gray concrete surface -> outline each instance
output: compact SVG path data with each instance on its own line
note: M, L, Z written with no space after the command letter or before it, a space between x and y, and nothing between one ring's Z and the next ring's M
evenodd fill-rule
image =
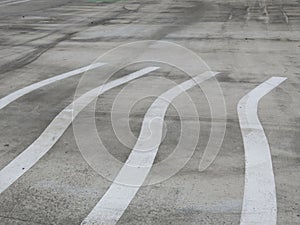
M238 101L248 92L272 76L283 76L289 79L261 100L259 107L259 116L270 144L276 185L278 211L277 224L288 225L300 224L300 153L299 149L300 143L300 2L295 0L254 1L232 0L188 0L184 1L170 0L137 1L125 0L105 3L79 0L33 0L10 5L0 0L0 98L32 83L88 65L109 50L122 44L145 40L162 40L176 43L197 53L213 70L222 73L217 78L225 98L227 114L227 127L224 140L217 158L209 168L202 172L198 171L199 162L209 138L211 118L208 102L199 87L188 91L199 113L199 118L190 118L188 112L183 119L190 121L200 120L201 129L198 144L192 157L178 173L163 182L141 187L137 194L117 224L239 224L243 200L245 168L244 149L236 109ZM6 225L59 224L80 224L108 189L111 182L95 172L83 158L77 144L71 126L49 152L25 174L0 195L0 224ZM0 168L1 170L38 137L60 111L73 101L79 76L46 86L19 99L0 111ZM115 135L111 122L111 113L114 101L124 85L107 92L98 98L95 111L95 119L98 132L109 152L119 160L125 162L134 144L125 147ZM128 94L128 98L134 98L155 87L158 96L172 86L157 83L160 77L179 83L187 80L188 76L179 70L160 63L161 69L151 73L145 86L137 86ZM170 107L165 118L166 134L155 161L161 161L169 156L176 145L180 134L180 118L174 108ZM138 102L130 113L130 126L134 135L138 137L144 114L155 99L150 97ZM121 77L151 64L139 63L119 70L112 79ZM99 84L109 76L100 68L90 73ZM175 99L177 105L184 107L182 97ZM120 107L126 108L126 101Z

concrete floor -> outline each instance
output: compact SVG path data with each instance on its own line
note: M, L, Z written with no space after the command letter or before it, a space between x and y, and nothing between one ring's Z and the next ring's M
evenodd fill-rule
M111 77L106 66L86 73L85 77L77 76L63 80L29 93L0 110L0 170L6 166L35 140L61 111L83 92L78 85L90 76L91 81L86 85L91 88L99 85L109 78L116 79L147 66L157 66L161 68L148 75L142 83L131 82L108 91L99 97L93 110L91 105L81 113L81 118L95 116L95 124L105 147L119 162L125 162L139 134L144 115L157 96L190 77L177 68L163 63L142 62L118 68L121 59L128 60L135 54L137 58L145 52L145 48L129 49L110 57L99 57L108 51L123 44L145 40L166 41L178 44L194 52L214 71L218 71L217 81L223 91L226 107L226 118L221 117L212 122L210 108L204 92L198 86L187 91L198 112L198 117L192 117L183 95L175 99L174 104L185 112L182 118L173 106L169 108L165 118L164 137L154 163L162 161L171 155L179 139L182 119L192 124L196 120L200 122L200 132L194 152L186 164L175 174L161 182L141 187L117 224L219 224L239 224L243 201L245 170L244 148L236 109L239 101L244 95L272 76L283 76L289 78L260 101L258 113L268 139L272 156L276 187L277 205L277 224L288 225L300 224L300 100L300 2L296 0L251 1L233 0L185 0L159 0L145 1L123 0L110 2L75 0L34 0L13 4L0 0L0 98L28 85L90 64L96 61L112 62L116 64L113 68L117 72ZM0 225L64 224L80 224L105 193L111 184L110 180L96 172L83 157L75 138L74 125L69 127L59 140L43 158L0 195ZM202 172L197 169L208 140L212 123L225 123L226 131L219 154L209 168ZM127 118L128 102L136 100L134 107L130 108L128 120L133 137L125 145L116 135L111 120L115 102L120 96L124 98L116 103L120 121ZM163 49L161 54L166 55L193 70L192 62L172 53L173 49ZM208 81L202 85L214 88L212 81ZM142 97L153 91L155 96ZM115 176L116 168L112 168L111 177ZM169 82L161 82L162 78ZM195 132L190 128L191 135Z

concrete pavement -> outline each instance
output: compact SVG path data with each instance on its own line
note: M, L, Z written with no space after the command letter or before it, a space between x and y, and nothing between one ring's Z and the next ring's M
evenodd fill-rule
M116 224L240 224L244 200L245 176L245 157L244 146L237 109L238 102L248 93L271 77L284 77L288 79L261 99L258 106L258 116L269 145L276 191L277 224L290 225L300 224L300 181L299 177L300 91L299 67L300 39L300 1L222 1L214 0L194 1L157 0L140 2L129 0L109 2L77 1L12 0L0 2L0 99L31 84L96 63L108 64L89 71L82 76L73 76L42 87L22 96L0 110L0 169L2 170L34 142L52 122L58 114L82 94L106 82L114 81L144 68L155 66L160 68L144 76L107 91L81 111L73 123L43 157L21 176L0 194L0 224L67 224L81 224L105 194L130 154L138 139L146 112L155 100L165 92L192 78L175 66L182 65L188 70L200 74L208 70L219 72L215 80L208 80L175 98L167 111L164 119L162 139L149 176L140 188ZM121 45L144 40L165 41L177 44L197 54L203 60L187 58L184 51L180 56L176 50L159 42L155 44L126 47L121 51L106 53ZM173 154L183 133L187 131L187 144L196 140L191 157L186 154L192 145L184 145L181 149L184 154L169 163L165 163ZM212 164L203 171L199 171L199 163L210 140L212 144L208 155L213 156L216 149L218 154ZM141 62L123 67L127 60L144 59L148 54L155 59L168 57L175 65L158 62ZM210 134L212 126L222 135L223 124L227 127L220 147ZM220 101L216 84L221 88L226 108L225 119L221 104L210 105L211 101ZM96 140L97 136L101 138L103 147L116 161L105 160L98 143L89 140ZM89 124L90 120L98 133L95 137ZM177 171L177 167L185 158L188 162ZM92 154L88 155L87 146L92 146ZM200 129L197 135L197 121ZM194 106L198 115L193 114ZM199 60L199 68L194 64ZM103 224L102 220L95 224Z

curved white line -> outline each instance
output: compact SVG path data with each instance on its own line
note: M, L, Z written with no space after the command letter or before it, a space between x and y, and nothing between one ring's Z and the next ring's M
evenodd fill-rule
M105 65L105 63L95 63L97 64L93 64L75 70L52 77L41 81L30 85L16 91L0 99L0 110L2 109L9 104L21 97L33 91L50 84L73 76L78 75L82 73L99 67Z
M209 71L195 77L167 91L157 98L148 110L144 118L138 140L135 145L125 164L121 169L119 173L110 187L94 208L81 224L83 225L100 224L111 225L116 224L134 197L147 176L152 166L161 142L164 117L169 105L177 96L198 84L216 75L218 73Z
M0 7L5 6L13 5L22 3L32 1L30 0L21 0L17 1L12 1L14 2L10 1L6 1L2 2L5 4L0 4Z
M245 154L245 183L243 204L240 225L275 225L277 217L277 210L276 195L275 182L269 145L268 141L258 117L257 112L259 100L265 95L282 83L287 78L281 77L273 77L268 80L257 87L241 99L237 107L240 125L243 138Z
M90 103L96 98L100 95L109 90L158 69L158 67L148 67L143 69L136 72L102 85L97 88L91 90L86 93L77 99L72 103L66 107L63 111L61 111L36 140L19 155L5 167L0 171L0 194L5 190L44 156L60 138L68 127L79 113ZM77 111L73 111L74 108Z

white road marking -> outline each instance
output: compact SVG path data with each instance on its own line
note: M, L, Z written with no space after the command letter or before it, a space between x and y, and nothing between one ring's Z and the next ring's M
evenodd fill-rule
M90 103L100 95L109 90L137 78L149 73L158 69L158 67L148 67L143 69L136 72L102 85L97 88L91 90L86 93L77 99L72 103L66 107L63 111L61 111L36 140L19 155L5 167L0 171L0 194L4 191L36 163L46 154L59 139L72 122L77 115L81 111Z
M5 6L7 6L17 4L32 1L30 0L22 0L18 1L10 2L12 1L5 1L9 3L2 2L6 4L1 4L0 7Z
M0 2L1 4L1 5L5 3L10 3L16 1L14 0L5 0Z
M282 83L287 78L281 77L273 77L268 80L257 87L241 99L237 107L241 130L243 138L245 153L245 184L243 205L240 225L275 225L277 217L277 210L276 195L275 182L269 145L268 141L258 117L257 113L259 100L265 95Z
M95 63L97 64L92 64L88 66L83 67L57 76L52 77L47 79L30 85L16 91L0 99L0 110L2 109L9 104L21 97L33 91L50 84L73 76L78 75L82 73L99 67L105 65L105 63Z
M152 166L161 142L164 117L169 105L177 96L198 84L216 75L218 73L209 71L195 77L171 89L164 93L158 98L154 102L148 110L144 118L139 137L133 149L126 162L113 182L108 190L90 213L81 224L83 225L100 224L111 225L116 224L134 197L147 176Z

